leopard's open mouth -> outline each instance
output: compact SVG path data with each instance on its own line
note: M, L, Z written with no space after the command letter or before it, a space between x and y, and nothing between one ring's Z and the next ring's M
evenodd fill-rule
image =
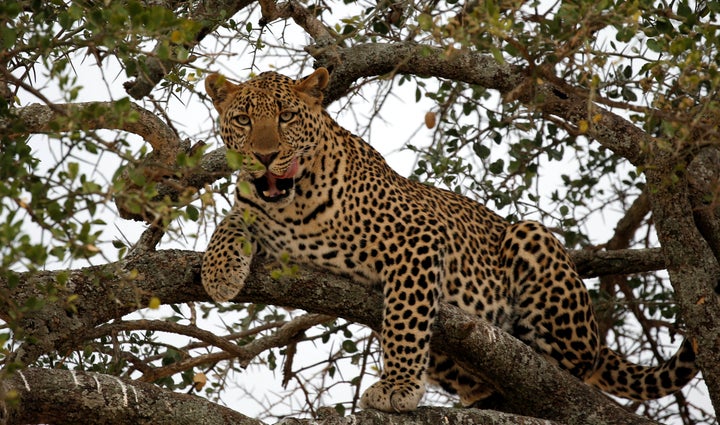
M273 173L268 169L265 174L258 178L251 180L259 197L267 202L276 202L289 196L295 185L296 177L299 168L297 158L294 158L285 172L281 175L277 175Z
M295 185L295 178L280 178L267 171L266 174L252 181L260 198L267 202L276 202L288 196Z

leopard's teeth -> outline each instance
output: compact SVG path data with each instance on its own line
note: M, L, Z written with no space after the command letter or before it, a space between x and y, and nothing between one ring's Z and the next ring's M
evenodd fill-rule
M283 190L278 192L275 196L282 196L287 194L287 190L283 189ZM263 195L268 198L272 197L270 192L268 191L262 191Z

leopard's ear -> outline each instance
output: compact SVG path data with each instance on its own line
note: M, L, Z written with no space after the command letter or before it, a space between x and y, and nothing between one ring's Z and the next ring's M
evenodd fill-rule
M205 80L205 85L206 93L210 96L217 111L222 114L225 108L225 104L231 94L236 91L238 86L228 81L223 75L215 73L208 76Z
M295 90L301 93L303 93L311 97L316 105L321 105L323 98L323 90L327 87L329 80L329 73L327 69L323 67L319 68L310 75L299 81L295 86Z

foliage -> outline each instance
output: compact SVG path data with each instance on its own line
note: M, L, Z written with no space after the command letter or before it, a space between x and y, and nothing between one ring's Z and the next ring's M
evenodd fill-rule
M203 139L219 144L209 104L197 85L209 71L218 69L239 80L270 67L299 77L310 69L307 35L318 38L305 24L269 19L253 1L204 13L202 2L143 1L26 1L0 3L0 138L0 280L16 286L19 272L107 263L141 252L135 245L145 228L121 217L133 216L162 229L164 245L201 249L230 201L226 195L231 181L223 177L169 196L162 186L178 187L198 172L211 149L195 145ZM496 62L524 68L531 86L560 81L647 133L661 150L688 158L708 145L717 145L720 34L718 2L664 1L594 1L558 2L505 0L461 3L455 0L402 2L351 0L331 3L307 1L295 4L311 13L341 48L368 43L415 43L442 49L449 55L470 51L492 56ZM343 99L330 106L331 112L385 153L402 148L413 179L463 193L500 211L510 220L536 218L558 230L568 248L593 248L610 242L615 225L647 190L644 169L594 142L592 131L600 116L591 114L573 123L543 111L541 94L528 101L519 97L523 87L506 94L466 82L411 74L385 74L362 80ZM35 363L46 367L88 370L148 380L175 390L191 390L197 373L208 373L211 383L200 392L215 400L226 400L247 364L212 357L219 350L198 342L197 329L209 329L241 348L270 335L302 314L264 305L188 305L144 310L131 320L147 315L178 325L174 340L149 320L145 329L106 329L70 353L48 352ZM343 321L327 319L288 344L261 351L248 367L280 372L293 402L274 410L273 402L258 397L258 407L267 416L313 412L321 405L334 405L341 413L355 409L359 390L378 361L373 336ZM675 325L672 292L666 275L657 272L594 287L593 296L613 317L608 336L620 350L645 358ZM25 340L19 322L45 303L61 303L70 311L87 308L57 294L70 283L66 276L19 304L10 302L0 340L4 360ZM711 417L694 397L687 408L682 397L637 408L663 421L701 421ZM141 129L145 119L135 107L147 109L178 142L166 161L151 140L158 132ZM629 248L658 247L652 219L646 215L626 233ZM157 74L155 61L161 61L163 73L152 93L132 101L123 87ZM388 146L382 120L403 130L404 146ZM23 117L19 111L36 102L48 107L47 116ZM299 363L301 350L325 352L314 364ZM398 107L421 111L411 123L397 112ZM296 270L283 262L274 273L279 280ZM91 100L108 103L73 109L65 106ZM717 191L705 201L717 206ZM343 397L335 396L337 386L343 386ZM657 146L643 146L648 155Z

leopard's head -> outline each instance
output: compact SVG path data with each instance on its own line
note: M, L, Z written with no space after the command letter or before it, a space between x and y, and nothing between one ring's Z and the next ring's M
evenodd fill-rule
M240 84L233 84L220 74L209 75L205 82L206 90L219 114L220 133L227 149L240 153L243 159L243 171L248 175L258 197L267 202L285 205L291 202L294 196L295 183L302 175L314 154L317 146L317 135L321 124L323 89L328 85L329 75L325 68L319 68L311 75L298 81L274 72L267 72Z

